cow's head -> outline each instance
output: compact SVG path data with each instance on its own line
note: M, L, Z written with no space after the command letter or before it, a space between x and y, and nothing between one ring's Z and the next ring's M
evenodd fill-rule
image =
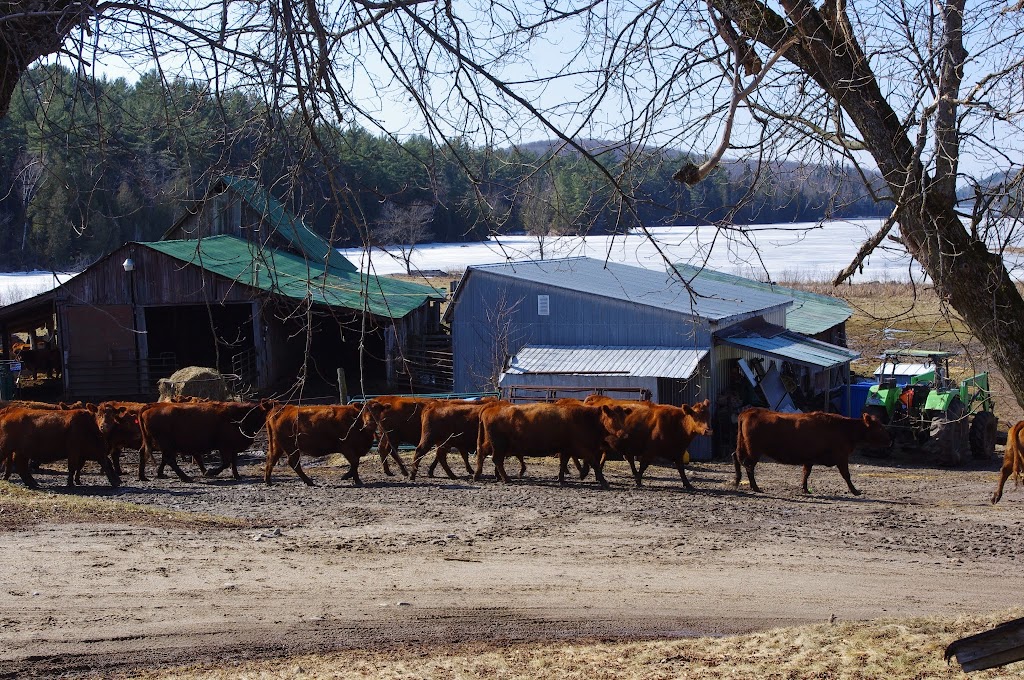
M99 405L90 404L90 411L94 414L98 428L104 437L109 437L115 430L122 429L126 431L139 431L137 415L124 406L115 407L113 404L103 403Z
M608 404L603 404L598 407L600 410L600 419L609 436L605 441L614 442L626 439L626 434L624 430L626 417L629 415L629 410L620 405Z
M865 442L872 447L885 448L891 446L891 438L889 432L878 418L868 413L862 414L862 421L865 427Z
M682 408L686 416L686 420L685 425L687 432L694 436L709 436L714 433L710 424L711 411L710 406L710 400L706 400L692 405L683 405Z

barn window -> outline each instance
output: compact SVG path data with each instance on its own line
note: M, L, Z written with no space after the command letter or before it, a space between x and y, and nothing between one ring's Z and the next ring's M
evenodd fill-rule
M550 313L550 306L549 295L538 295L537 302L537 308L539 316L548 316Z

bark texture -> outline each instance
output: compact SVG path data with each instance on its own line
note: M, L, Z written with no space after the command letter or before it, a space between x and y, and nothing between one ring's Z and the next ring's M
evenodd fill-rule
M835 99L857 127L897 203L895 214L905 247L932 280L941 298L961 316L989 351L1020 403L1024 406L1024 303L1000 256L989 251L984 243L972 237L956 213L955 185L959 147L956 107L966 52L962 43L963 0L951 0L942 6L945 30L934 136L938 160L934 176L930 176L898 116L886 100L864 54L853 34L841 0L829 0L819 9L802 0L780 0L786 15L785 19L758 0L710 0L714 9L733 23L740 34L775 51L794 35L798 42L784 53L785 58L802 70Z

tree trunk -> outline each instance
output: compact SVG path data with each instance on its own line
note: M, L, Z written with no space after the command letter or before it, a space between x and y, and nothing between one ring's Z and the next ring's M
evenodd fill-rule
M32 63L41 57L56 53L72 30L87 22L87 17L93 14L96 2L76 2L69 0L24 0L19 2L0 2L0 52L0 119L7 115L12 97L20 77Z
M827 0L820 11L803 0L780 0L788 18L784 19L758 0L710 0L713 7L736 25L743 40L754 40L776 51L795 35L799 42L785 51L784 57L804 72L839 103L856 126L882 174L897 205L896 214L905 248L930 277L941 300L955 310L985 346L1020 404L1024 407L1024 301L999 255L990 252L984 243L971 237L956 212L955 179L959 146L955 107L965 53L961 39L963 0L950 0L942 7L946 25L941 79L946 90L939 93L935 134L941 159L933 179L927 175L919 153L884 96L864 54L853 37L843 2Z

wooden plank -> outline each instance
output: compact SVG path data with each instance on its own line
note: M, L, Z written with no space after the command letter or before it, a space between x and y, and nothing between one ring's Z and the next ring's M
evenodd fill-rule
M960 639L950 644L945 651L945 657L947 661L954 656L965 672L994 668L1018 661L1024 660L1024 617L1004 623L990 630Z

